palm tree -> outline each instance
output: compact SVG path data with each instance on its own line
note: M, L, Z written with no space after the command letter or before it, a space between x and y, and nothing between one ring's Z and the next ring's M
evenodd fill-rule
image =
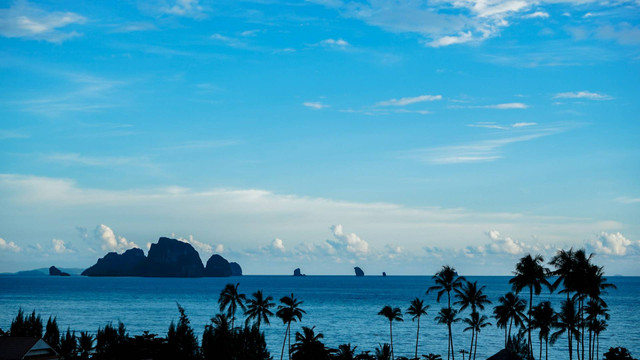
M473 352L473 358L475 359L477 350L478 334L481 330L481 329L492 325L488 321L487 317L476 312L472 312L469 318L465 318L463 321L469 326L462 331L472 330L472 337L471 346L469 360L471 359L471 355ZM473 347L475 342L475 348Z
M355 356L355 351L357 348L357 346L352 347L350 343L346 344L343 344L339 345L335 355L334 358L336 360L353 360Z
M423 315L427 316L427 310L429 309L429 305L424 305L424 301L418 298L412 300L410 305L406 312L407 314L412 315L412 320L417 320L416 348L415 349L415 358L418 358L417 351L418 353L418 345L420 326L420 317Z
M294 360L321 360L326 359L329 353L321 341L324 337L322 333L315 334L314 329L316 327L302 327L303 333L296 332L296 343L292 346Z
M555 313L549 301L546 301L539 304L533 308L532 313L532 322L531 326L534 328L539 329L540 353L540 359L542 359L542 341L545 340L545 358L548 359L548 343L550 331L553 324L555 320Z
M235 316L238 306L244 311L246 307L244 303L246 300L246 295L238 293L239 282L235 286L232 284L227 284L220 294L218 302L220 307L220 311L226 311L229 318L231 318L231 325L232 329L234 328Z
M465 354L470 354L470 352L465 349L460 349L458 352L462 354L462 360L465 360ZM468 358L471 359L471 357Z
M564 300L562 304L561 310L557 315L555 320L553 323L553 328L559 329L551 335L551 344L554 344L560 336L566 332L568 336L568 343L569 359L572 360L572 347L574 337L578 343L579 341L580 333L579 329L580 323L580 317L574 299Z
M454 268L446 265L431 278L435 281L435 285L430 287L426 292L427 296L431 291L438 291L437 296L437 301L439 302L443 294L446 292L448 299L448 306L450 309L451 305L450 292L454 289L461 286L464 277L459 277L456 272Z
M596 320L593 325L593 330L596 341L596 347L595 352L596 356L596 360L599 360L599 337L601 332L605 331L608 326L608 323L604 320Z
M392 326L393 321L403 321L401 309L397 307L395 309L388 305L385 305L377 314L383 316L389 320L390 326L390 346L391 358L394 359L393 341L393 337Z
M268 325L270 324L269 317L274 315L270 309L276 305L272 302L273 298L270 296L264 297L262 291L258 290L252 294L252 298L247 300L247 309L244 315L247 315L246 324L248 324L251 320L255 320L255 324L259 330L262 320Z
M423 353L422 357L426 360L440 360L443 358L439 355L430 353L431 354L424 355Z
M455 356L454 352L452 336L452 324L460 321L460 319L456 317L457 315L457 311L451 308L442 308L434 319L440 324L446 324L448 328L448 360L451 355L451 359L455 360Z
M386 343L376 347L375 352L375 359L378 360L388 360L391 358L392 354L392 349L389 344Z
M609 311L605 302L598 298L590 298L590 299L585 308L585 312L587 316L586 320L588 324L589 335L588 339L589 353L589 360L593 360L593 355L595 352L592 348L594 344L592 344L592 338L594 333L595 328L599 326L599 317L603 317L606 321L610 319ZM595 344L595 339L594 337L593 342Z
M465 281L460 287L455 289L455 296L458 300L453 303L456 305L460 305L460 312L464 311L467 307L471 306L472 313L477 311L477 309L484 310L484 305L491 303L487 295L483 293L485 286L478 288L477 281L471 282Z
M293 293L289 296L281 297L280 301L282 305L279 305L276 314L277 317L281 318L284 324L288 324L285 333L285 338L283 344L281 356L281 360L283 359L284 350L287 338L289 338L289 360L291 355L290 334L290 330L291 322L296 321L301 321L302 315L307 313L299 307L303 302L296 299Z
M511 329L514 324L518 327L522 326L525 316L524 312L526 308L526 302L511 292L510 292L499 298L500 305L495 306L493 313L497 321L496 325L505 329L505 348L507 347L508 339L511 338Z
M556 281L552 285L552 289L554 290L558 288L561 283L565 288L559 292L563 293L567 293L567 299L569 299L570 293L574 291L576 287L575 284L576 280L574 276L575 253L572 248L569 251L559 250L553 258L548 263L556 268L551 273L551 275L557 277Z
M94 348L93 343L94 345L94 340L93 335L87 332L81 332L78 340L78 344L81 351L81 359L89 359L89 355L91 351Z
M508 281L512 286L513 290L517 293L528 287L530 292L529 306L528 323L531 324L531 314L533 299L534 290L536 295L540 294L542 289L542 285L545 285L552 290L552 285L545 279L551 274L549 270L541 265L544 261L543 257L540 254L533 257L529 254L521 259L516 265L515 276ZM528 332L528 344L530 349L530 353L533 354L531 334L531 330L529 327Z

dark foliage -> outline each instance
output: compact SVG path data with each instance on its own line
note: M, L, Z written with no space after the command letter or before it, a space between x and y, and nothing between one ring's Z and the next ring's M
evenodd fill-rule
M49 317L48 321L47 321L45 333L43 339L47 343L58 352L60 351L60 332L58 327L56 318Z
M177 304L180 315L177 325L172 322L167 335L167 355L171 358L189 360L200 359L200 351L194 331L186 314L184 308Z
M609 348L609 350L602 356L604 356L604 360L636 360L638 359L633 358L627 348L621 347L617 347L615 348Z
M212 318L212 323L206 326L203 334L202 343L202 355L205 360L270 360L270 355L267 349L264 334L260 332L257 326L231 329L228 317L224 314L219 314Z
M19 309L18 314L11 324L10 331L10 336L19 337L34 337L41 338L43 330L43 324L40 315L36 315L35 309L30 316L25 316L23 309Z

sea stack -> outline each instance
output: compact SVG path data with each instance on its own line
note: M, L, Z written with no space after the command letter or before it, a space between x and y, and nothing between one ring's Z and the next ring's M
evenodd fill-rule
M305 274L303 274L302 275L301 270L300 268L296 268L294 271L293 276L305 276Z
M204 273L206 277L228 277L232 275L232 271L230 263L220 255L214 254L208 259Z
M386 272L382 272L382 276L385 277L387 276Z
M52 276L70 276L70 274L63 272L54 266L51 266L49 269L49 275Z
M359 267L354 267L355 274L357 277L361 277L365 275L364 274L363 270Z

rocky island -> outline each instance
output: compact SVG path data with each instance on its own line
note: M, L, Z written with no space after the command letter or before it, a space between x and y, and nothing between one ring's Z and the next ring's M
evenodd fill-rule
M70 276L70 274L66 272L63 272L54 266L51 266L49 269L49 275L52 276Z
M361 277L364 276L364 271L359 267L354 267L355 274L357 277Z
M230 263L220 255L214 254L208 259L206 268L203 264L197 251L189 244L178 240L165 237L161 237L156 244L152 244L147 257L140 248L129 249L122 254L111 252L98 260L96 264L83 271L81 275L86 276L127 276L150 277L219 277L238 276L242 275L242 269L238 263Z
M302 274L300 268L298 268L294 269L293 277L294 276L306 276L306 274Z

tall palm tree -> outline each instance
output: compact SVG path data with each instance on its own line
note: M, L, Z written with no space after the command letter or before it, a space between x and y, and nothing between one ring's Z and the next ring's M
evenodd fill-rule
M485 286L478 288L477 281L471 282L465 281L459 288L455 288L455 296L458 300L453 303L456 305L460 305L460 312L464 311L467 307L471 307L472 313L477 311L477 309L484 310L484 305L490 304L491 302L486 294L483 293Z
M401 309L397 307L395 309L388 305L385 305L377 314L383 316L389 320L390 328L390 346L391 356L392 360L394 359L393 343L393 339L392 326L393 321L403 321Z
M289 339L289 360L291 355L290 332L291 322L296 321L301 321L303 314L307 313L299 307L303 302L296 299L293 293L289 296L281 297L280 301L282 305L279 305L276 314L276 316L282 320L284 324L287 324L282 350L281 356L281 360L283 359L284 349L288 337Z
M575 338L577 343L579 342L580 334L579 325L580 327L580 317L574 299L571 299L563 301L560 312L558 312L552 327L558 329L551 336L551 343L554 344L560 336L566 332L568 337L568 343L569 359L572 360L573 339Z
M246 295L238 293L239 282L235 286L232 284L227 284L220 294L218 302L221 312L226 311L229 318L231 318L231 326L234 330L235 316L236 312L239 306L243 311L246 309L245 303L246 299Z
M452 324L461 321L457 316L457 311L451 308L442 308L434 319L440 324L446 324L448 328L448 353L447 360L451 356L452 359L455 360L455 355L453 346L452 333Z
M596 337L594 334L596 327L600 326L599 321L601 317L608 321L610 317L609 311L605 302L598 298L590 298L584 310L587 315L586 320L588 324L589 335L588 339L589 353L589 360L593 360L593 356L595 353L594 349L592 349L595 342L595 338L594 338L592 342L592 337Z
M497 321L496 325L505 329L505 348L507 347L508 339L511 338L511 329L514 324L518 327L522 326L525 318L524 312L526 308L526 304L524 300L510 292L498 299L499 304L494 307L493 314Z
M572 248L567 251L563 250L559 250L552 258L549 262L550 265L554 266L555 270L551 272L551 275L557 277L552 286L553 291L558 288L561 283L565 288L559 292L563 293L567 293L567 299L569 299L571 292L575 291L576 286L575 284L576 280L574 274L575 254Z
M446 265L431 278L435 281L435 285L430 287L426 292L427 296L431 291L438 291L437 296L438 303L445 292L448 298L448 307L451 308L451 300L450 295L451 291L456 288L461 286L464 277L458 276L454 268Z
M517 294L525 288L529 288L530 295L529 302L529 306L528 323L531 324L531 314L533 299L533 294L539 295L542 289L542 285L546 285L550 289L552 289L552 285L546 279L550 273L548 269L542 266L544 260L541 255L536 255L532 257L530 253L526 256L521 258L517 264L514 274L515 276L508 281L512 286L513 289ZM528 332L528 343L531 355L533 352L531 334L531 330L529 327Z
M273 298L270 296L264 297L262 291L258 290L252 294L252 298L247 300L247 309L245 313L247 316L246 323L248 324L251 320L255 320L255 323L259 331L262 320L268 325L270 324L269 317L274 315L270 309L274 307Z
M596 320L593 325L593 329L594 335L596 339L596 347L595 352L596 356L596 360L599 360L599 337L601 332L605 331L608 326L608 323L604 320Z
M321 341L325 336L321 333L316 334L313 327L310 328L306 326L302 328L302 333L297 331L295 336L296 342L292 347L294 360L325 360L329 354L329 352Z
M532 313L532 327L539 330L540 352L540 359L542 359L542 343L544 339L545 345L545 358L548 360L548 342L551 328L555 320L555 313L549 301L546 301L539 304L533 308Z
M416 298L412 300L410 305L406 312L407 314L412 315L412 320L417 320L417 328L416 341L415 354L415 358L418 358L418 345L420 326L420 317L423 315L427 316L427 310L429 309L429 305L425 305L423 300L419 299L420 298Z
M485 315L481 315L476 312L472 312L469 318L465 318L463 321L468 325L463 331L472 330L472 335L471 348L470 353L469 360L471 359L471 354L473 354L473 359L475 360L477 351L478 335L481 329L491 325L491 323L487 321L488 319ZM475 343L475 348L473 347Z

